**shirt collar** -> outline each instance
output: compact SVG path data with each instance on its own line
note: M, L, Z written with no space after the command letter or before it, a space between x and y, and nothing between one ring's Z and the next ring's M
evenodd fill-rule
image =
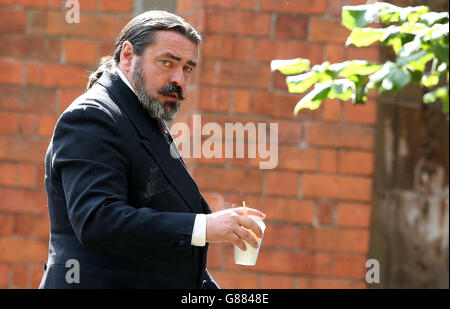
M119 76L126 85L135 93L134 89L133 88L126 77L118 66L116 66L116 70Z

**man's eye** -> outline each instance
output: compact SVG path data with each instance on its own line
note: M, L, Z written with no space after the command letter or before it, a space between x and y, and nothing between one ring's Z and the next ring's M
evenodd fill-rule
M191 73L193 70L193 68L189 66L185 66L184 70L188 73Z
M161 63L165 66L169 66L170 65L170 61L168 60L162 60Z

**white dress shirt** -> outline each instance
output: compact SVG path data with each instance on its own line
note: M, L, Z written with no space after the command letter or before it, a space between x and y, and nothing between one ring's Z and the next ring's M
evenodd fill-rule
M204 214L197 214L195 218L192 236L191 241L191 245L196 246L205 246L206 240L206 215ZM119 76L126 85L135 93L134 89L133 88L126 77L123 73L120 68L116 66L116 70Z

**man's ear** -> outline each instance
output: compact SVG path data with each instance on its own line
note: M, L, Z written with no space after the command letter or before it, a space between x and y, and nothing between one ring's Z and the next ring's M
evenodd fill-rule
M127 73L130 72L130 71L132 67L132 63L134 55L133 46L129 41L125 41L122 46L122 49L120 55L120 65L121 69Z

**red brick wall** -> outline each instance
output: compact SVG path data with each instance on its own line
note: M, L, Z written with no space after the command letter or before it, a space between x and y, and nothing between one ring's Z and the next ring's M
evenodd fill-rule
M343 48L349 32L340 25L341 8L351 1L303 0L278 1L268 0L232 0L226 1L204 0L178 0L178 11L201 31L204 39L200 66L188 96L189 111L183 112L182 121L192 124L192 114L201 114L203 124L214 120L223 127L225 122L279 123L279 159L277 168L272 170L259 170L259 159L188 159L193 174L206 198L215 210L240 204L245 200L247 205L261 210L267 214L267 228L257 264L253 268L233 264L233 246L212 244L208 260L208 268L223 288L365 288L365 266L369 244L370 207L372 196L376 111L374 99L365 106L352 106L350 102L328 101L318 111L302 111L297 117L292 115L294 106L301 96L288 93L283 74L270 72L270 61L274 59L309 58L315 65L324 61L337 62L356 58L376 61L378 57L377 49Z
M304 0L277 1L267 0L178 0L178 10L201 31L204 38L200 67L195 77L180 116L188 122L192 113L201 113L203 122L270 122L279 124L279 163L275 170L259 170L257 159L188 159L193 174L212 207L218 209L245 202L267 213L267 229L257 265L253 267L234 266L232 248L228 245L212 245L207 266L223 288L301 288L364 287L365 262L369 243L369 227L374 151L375 102L371 101L367 106L352 107L350 103L328 102L317 111L302 111L299 116L292 116L293 108L300 96L288 94L281 73L270 73L269 63L274 58L309 57L314 64L327 60L335 62L350 58L377 58L376 50L343 49L347 33L339 24L341 7L350 1ZM81 24L66 24L65 19L66 9L61 0L0 0L0 132L0 288L34 288L38 286L47 252L49 227L43 178L44 174L43 159L57 117L73 99L83 92L90 70L94 69L99 58L112 52L114 38L131 16L134 8L132 0L80 0Z

